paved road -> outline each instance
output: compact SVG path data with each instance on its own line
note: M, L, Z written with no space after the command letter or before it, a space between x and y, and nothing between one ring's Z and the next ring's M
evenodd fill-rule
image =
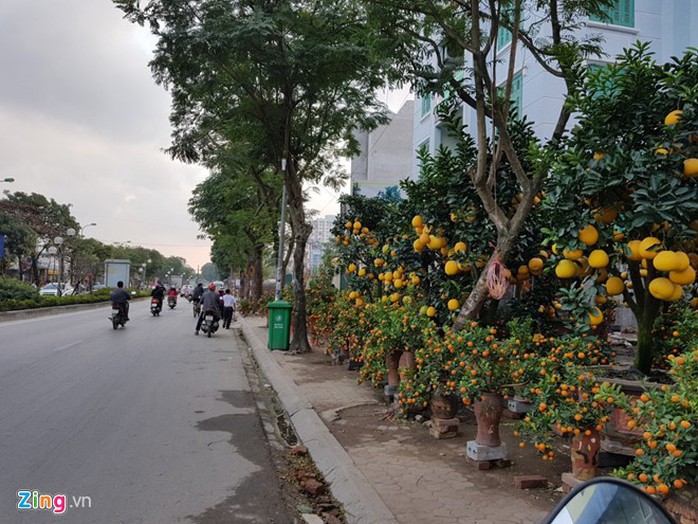
M212 338L194 337L191 310L185 303L174 310L165 310L158 319L149 315L147 302L136 302L131 309L131 320L125 329L113 330L107 318L108 308L35 319L0 323L0 523L146 523L291 522L283 507L277 478L272 466L267 444L243 368L242 356L230 331L220 331ZM17 510L19 489L34 490L41 494L67 494L66 511L60 519L47 510ZM89 497L91 508L73 507L80 497Z

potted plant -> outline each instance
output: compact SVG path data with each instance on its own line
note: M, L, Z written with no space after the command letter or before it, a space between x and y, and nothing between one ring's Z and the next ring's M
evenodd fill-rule
M595 475L599 455L602 425L608 420L608 404L595 398L600 389L600 385L593 372L594 368L589 366L589 359L598 359L594 352L604 353L599 348L599 341L587 337L578 336L565 339L553 339L546 354L533 356L527 359L529 363L529 373L534 370L537 378L530 383L531 397L535 399L532 409L521 422L519 429L526 439L532 441L545 460L553 459L555 452L551 445L553 434L571 438L570 448L573 474L576 479L587 480Z
M675 490L680 490L698 478L698 430L696 422L698 418L698 348L676 356L670 354L669 361L671 366L670 373L675 382L671 387L667 385L644 393L636 400L622 392L617 385L603 384L595 398L610 401L632 414L628 424L642 429L642 437L635 450L635 457L628 467L617 470L613 473L639 485L648 493L664 496Z

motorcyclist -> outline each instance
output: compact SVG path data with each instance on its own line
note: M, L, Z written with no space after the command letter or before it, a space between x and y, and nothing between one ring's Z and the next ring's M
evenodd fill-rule
M198 302L200 301L203 294L204 294L203 283L198 283L197 287L192 291L191 297L193 302Z
M130 320L128 316L130 295L124 288L124 284L123 281L117 281L117 288L110 292L110 299L114 305L116 305L124 316L125 320Z
M172 286L167 293L168 297L168 301L173 299L176 304L178 293L175 287L173 286Z
M220 319L219 304L219 295L216 291L216 286L213 282L208 285L208 290L204 292L201 298L202 304L201 312L197 321L195 331L195 335L198 335L204 318L206 314L212 314L214 317L214 322L216 322Z
M151 297L155 298L158 302L159 308L162 308L162 304L164 299L165 293L165 287L158 280L155 286L151 293Z

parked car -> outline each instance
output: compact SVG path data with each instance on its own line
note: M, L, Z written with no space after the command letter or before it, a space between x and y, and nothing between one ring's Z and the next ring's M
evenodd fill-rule
M39 290L39 295L58 296L59 285L56 283L48 283ZM67 284L62 284L62 295L69 295L73 293L73 288Z

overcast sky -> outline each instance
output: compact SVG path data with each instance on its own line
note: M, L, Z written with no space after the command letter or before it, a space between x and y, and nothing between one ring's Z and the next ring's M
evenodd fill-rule
M187 213L187 202L194 187L206 177L205 169L170 160L161 150L170 145L169 111L170 97L163 88L155 85L148 67L155 41L147 30L126 21L110 0L0 0L0 179L13 176L15 183L0 183L0 189L40 193L63 204L72 204L71 211L82 226L95 221L97 226L86 228L84 234L106 243L125 242L156 249L167 256L183 256L194 269L209 261L210 241L196 239L199 229ZM337 213L337 194L321 187L309 204L323 215Z

